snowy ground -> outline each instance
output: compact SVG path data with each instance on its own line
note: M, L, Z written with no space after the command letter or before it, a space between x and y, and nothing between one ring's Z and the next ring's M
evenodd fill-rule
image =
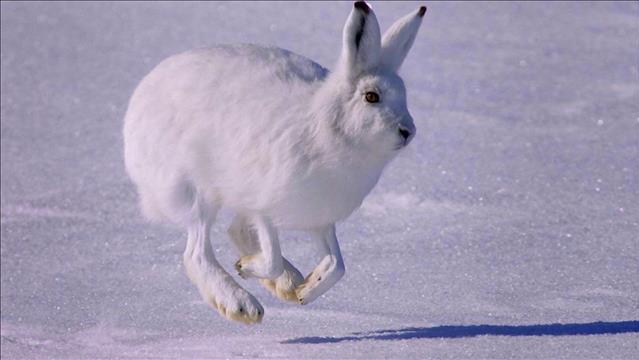
M361 209L337 228L348 270L344 279L321 299L306 307L280 303L254 282L241 282L262 301L267 312L263 324L251 327L226 321L205 305L184 274L180 259L186 236L176 229L145 224L136 207L135 193L123 170L121 123L128 99L138 81L162 58L187 49L218 43L248 42L277 44L329 66L336 60L342 26L351 3L1 3L1 152L1 322L3 358L277 357L294 358L637 358L639 346L639 3L432 3L411 54L402 69L409 93L409 105L419 131L416 140L389 168ZM311 244L295 233L283 235L283 251L305 272L315 265ZM230 216L225 212L214 229L218 258L229 268L235 258L224 235ZM421 3L374 3L382 28Z

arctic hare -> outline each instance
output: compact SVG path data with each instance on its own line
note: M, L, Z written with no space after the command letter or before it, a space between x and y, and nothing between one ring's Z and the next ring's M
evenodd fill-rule
M307 58L279 48L250 45L220 46L178 54L163 61L141 81L131 98L124 122L125 168L137 187L143 213L151 220L173 222L188 229L188 237L183 259L187 273L205 300L227 318L248 323L260 322L265 312L259 302L230 276L216 260L209 239L209 229L222 205L237 213L228 232L241 256L235 266L242 278L256 277L279 298L306 304L323 294L343 276L345 269L335 232L335 223L348 217L361 203L377 182L385 166L414 136L416 129L407 109L405 87L397 72L414 41L426 9L422 7L397 21L382 37L375 14L365 2L355 2L344 28L342 54L333 74ZM323 250L323 259L306 278L281 255L277 229L306 230Z

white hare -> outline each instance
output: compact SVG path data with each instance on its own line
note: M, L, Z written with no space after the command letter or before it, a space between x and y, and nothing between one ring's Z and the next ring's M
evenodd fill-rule
M236 215L228 232L241 256L235 267L243 278L256 277L279 298L306 304L323 294L343 276L345 269L335 232L335 223L346 218L358 207L377 182L385 166L415 135L415 126L407 109L405 87L397 72L414 40L426 8L421 8L399 20L381 37L376 16L366 2L356 2L344 27L342 54L333 74L309 59L279 48L250 45L223 46L186 52L166 59L142 80L131 98L124 122L125 160L127 172L136 184L143 212L150 220L169 221L185 227L189 233L183 261L188 275L206 301L227 318L248 323L260 322L265 312L259 302L230 276L216 260L209 239L209 230L221 205L232 209ZM323 250L323 259L305 279L296 268L281 255L277 229L306 230Z

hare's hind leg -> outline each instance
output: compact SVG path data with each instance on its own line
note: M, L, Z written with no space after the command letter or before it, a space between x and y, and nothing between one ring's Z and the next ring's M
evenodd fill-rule
M312 272L307 276L302 284L297 287L296 292L299 303L304 305L311 302L331 288L345 274L345 269L338 242L335 233L335 227L332 223L331 225L323 229L318 230L312 233L312 237L321 244L324 251L324 256L320 262Z
M188 237L186 249L183 256L185 267L188 275L192 282L196 285L204 300L213 307L217 309L219 313L229 319L243 322L248 324L261 322L264 312L259 302L249 293L237 284L234 280L221 266L216 259L209 238L210 225L215 215L215 211L206 212L196 208L198 214L188 227Z
M296 287L303 282L303 276L288 260L282 257L283 267L283 271L281 275L274 280L268 279L260 279L261 284L277 297L283 300L297 302L297 297L295 291ZM230 237L242 257L250 256L261 251L255 230L251 228L245 217L237 214L228 230Z

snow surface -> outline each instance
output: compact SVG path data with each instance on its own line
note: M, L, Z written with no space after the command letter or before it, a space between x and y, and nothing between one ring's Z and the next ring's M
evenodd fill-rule
M128 99L139 80L161 59L183 50L219 43L249 42L279 45L331 67L338 55L342 26L350 10L351 3L148 3L144 2L38 3L1 2L1 52L1 325L3 358L139 358L238 357L263 358L637 358L639 344L639 2L613 3L429 3L423 26L402 70L409 94L409 105L419 131L416 140L388 169L361 209L337 228L347 268L346 277L317 302L304 307L278 302L254 281L241 283L261 300L267 310L263 324L251 327L226 321L203 303L180 264L186 235L180 230L147 224L138 213L133 185L128 181L123 168L121 126ZM283 252L305 272L316 264L313 249L299 233L284 233ZM224 212L214 229L218 259L229 268L236 258L224 234L231 215ZM382 29L420 3L374 3Z

